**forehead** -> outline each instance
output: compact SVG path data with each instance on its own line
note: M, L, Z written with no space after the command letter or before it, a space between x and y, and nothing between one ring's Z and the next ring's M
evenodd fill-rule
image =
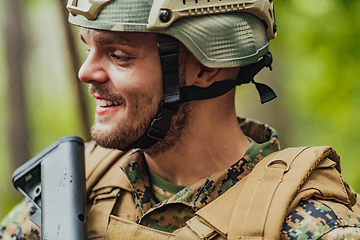
M148 33L126 32L121 32L101 30L96 30L92 29L82 28L80 34L80 38L87 44L93 43L97 45L108 45L115 44L124 45L136 48L152 47L150 48L156 47L156 34L152 33Z

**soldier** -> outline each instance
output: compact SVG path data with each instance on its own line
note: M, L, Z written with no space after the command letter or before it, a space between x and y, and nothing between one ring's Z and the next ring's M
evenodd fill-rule
M267 85L254 82L253 78L262 68L271 66L272 58L269 52L269 40L276 37L275 17L272 0L221 0L217 1L187 0L104 0L100 1L80 0L68 0L69 22L82 27L80 37L88 47L88 57L79 72L80 80L88 84L90 93L96 100L96 119L91 131L94 141L86 146L87 189L89 202L88 227L88 239L237 239L241 238L292 239L360 239L360 215L356 213L356 196L340 176L338 155L330 148L304 148L281 152L276 131L267 125L236 116L234 98L236 85L254 83L263 103L277 96ZM28 217L33 211L32 205L25 201L4 220L1 239L39 239L39 229L29 222Z

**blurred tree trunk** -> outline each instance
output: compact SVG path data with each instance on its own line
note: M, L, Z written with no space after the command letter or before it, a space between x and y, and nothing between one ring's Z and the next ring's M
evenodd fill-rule
M88 141L91 139L90 132L90 125L85 96L83 89L83 85L80 81L77 76L78 71L81 66L80 58L77 49L73 32L72 32L70 23L68 21L68 16L69 14L66 7L67 0L58 0L59 6L61 12L63 25L65 32L65 36L70 56L69 63L70 61L70 68L72 71L73 76L71 80L72 81L76 91L75 91L77 102L77 106L80 113L81 124L82 128L83 136L86 141Z
M22 19L23 14L22 9L22 4L21 0L5 0L5 6L6 10L5 25L4 29L5 33L5 45L9 84L8 96L9 100L9 121L8 130L10 149L13 166L17 167L29 159L28 134L26 119L24 92L24 75L25 51L26 45L24 36Z

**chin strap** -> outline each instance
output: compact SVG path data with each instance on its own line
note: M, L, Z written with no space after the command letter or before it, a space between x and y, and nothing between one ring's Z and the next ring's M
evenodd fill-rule
M137 148L146 149L152 146L159 140L164 138L170 126L171 118L178 112L180 103L192 101L208 99L220 96L228 92L237 85L239 85L252 82L256 87L259 93L262 104L276 98L275 92L268 86L264 84L255 82L254 77L263 67L269 67L271 71L272 57L270 52L263 56L261 60L253 64L241 68L240 72L235 80L226 80L214 83L206 88L201 88L193 85L180 88L179 81L179 75L178 71L179 67L178 60L178 41L174 38L166 35L158 34L157 38L159 55L160 57L163 81L163 90L164 98L160 105L159 111L157 115L153 120L147 132L134 143L125 149L121 149L125 151Z

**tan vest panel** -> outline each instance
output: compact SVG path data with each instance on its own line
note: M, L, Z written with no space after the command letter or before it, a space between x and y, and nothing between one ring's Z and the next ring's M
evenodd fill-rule
M343 180L339 172L340 168L339 157L331 147L299 148L290 148L270 155L259 162L250 174L218 198L197 212L195 217L187 222L186 226L172 234L159 231L135 224L134 201L132 197L130 185L127 181L126 176L121 170L118 163L129 154L113 150L107 150L97 147L90 154L87 160L87 185L89 196L89 219L88 223L89 239L97 239L101 238L114 239L215 239L279 239L280 233L284 219L300 202L314 196L319 199L334 200L359 213L360 209L356 204L356 195L352 190Z

